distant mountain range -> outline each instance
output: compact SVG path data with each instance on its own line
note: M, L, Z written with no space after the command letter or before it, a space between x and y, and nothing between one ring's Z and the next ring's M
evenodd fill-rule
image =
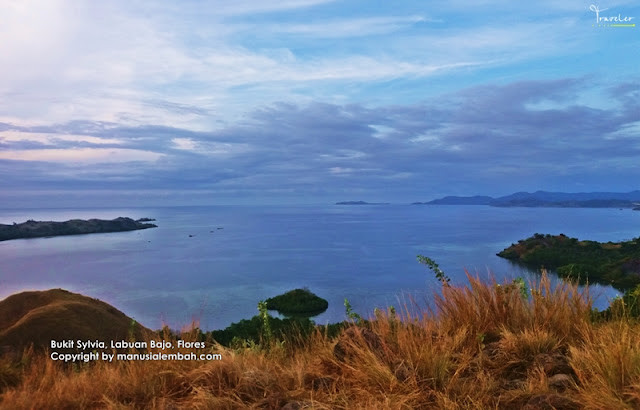
M509 195L495 198L487 196L471 196L467 197L449 196L427 202L415 202L414 205L487 205L501 207L555 207L578 208L607 208L611 207L626 208L638 208L640 204L640 189L626 193L603 192L573 193L538 191L532 193L524 192L519 192Z

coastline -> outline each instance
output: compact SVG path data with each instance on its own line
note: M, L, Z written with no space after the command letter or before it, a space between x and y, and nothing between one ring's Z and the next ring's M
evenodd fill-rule
M136 220L124 217L119 217L112 220L91 219L87 220L75 219L63 222L47 221L37 221L31 220L18 224L8 225L0 224L0 241L19 239L50 237L87 234L120 232L147 229L157 227L155 224L147 223L153 219L149 218L143 218Z

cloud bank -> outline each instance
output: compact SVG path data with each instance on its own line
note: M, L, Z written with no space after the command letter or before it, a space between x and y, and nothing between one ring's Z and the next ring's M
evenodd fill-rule
M542 2L534 6L494 0L472 3L457 1L426 7L420 1L391 6L316 0L293 0L271 4L247 0L233 3L189 1L176 4L149 2L75 2L56 0L11 2L0 5L4 23L1 27L0 63L0 199L5 206L35 206L47 197L55 204L86 202L123 204L253 202L311 202L356 199L408 202L449 194L505 194L521 190L637 190L640 125L637 30L600 30L592 26L593 14L582 2ZM608 5L615 12L640 16L640 10L633 2L619 1Z

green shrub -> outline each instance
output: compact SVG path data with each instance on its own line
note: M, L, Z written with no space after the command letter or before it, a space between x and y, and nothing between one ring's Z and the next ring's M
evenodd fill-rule
M426 265L433 271L437 279L444 285L448 285L451 279L441 270L436 262L430 258L422 255L417 255L417 260L418 258L419 263Z
M208 335L223 346L231 346L234 339L238 341L258 344L265 341L265 333L269 333L272 340L278 342L290 338L300 336L307 337L314 330L314 322L307 318L292 318L282 319L271 317L268 318L269 326L269 331L265 327L265 321L263 315L257 315L249 319L244 319L236 323L233 323L225 329L211 331Z

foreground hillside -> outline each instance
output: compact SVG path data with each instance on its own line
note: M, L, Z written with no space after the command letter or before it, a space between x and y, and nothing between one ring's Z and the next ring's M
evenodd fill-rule
M42 350L50 346L50 340L89 340L126 339L131 336L138 338L149 337L151 331L134 322L131 318L108 304L92 298L59 289L53 289L46 291L35 291L19 293L0 301L0 346L5 351L15 351L32 344L36 350Z
M222 360L208 361L122 361L115 363L98 362L79 366L63 366L43 355L28 352L18 361L11 361L5 357L0 364L0 409L48 408L170 409L187 408L216 409L489 409L631 409L640 407L640 325L628 315L622 302L607 317L592 312L589 296L568 285L552 289L544 275L540 283L524 287L521 283L487 284L470 277L468 286L452 287L443 282L442 295L435 295L436 313L409 308L401 316L393 311L377 312L372 321L363 321L353 314L354 323L333 340L319 331L307 338L291 335L282 342L237 344L233 349L209 344ZM270 337L267 318L263 334Z

